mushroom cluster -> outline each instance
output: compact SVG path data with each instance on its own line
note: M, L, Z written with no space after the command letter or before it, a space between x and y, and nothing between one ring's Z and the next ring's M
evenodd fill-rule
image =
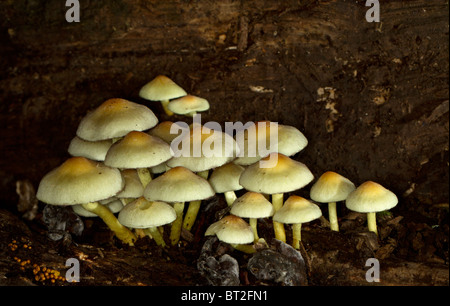
M105 101L82 119L68 149L71 157L43 177L38 187L37 199L50 205L71 206L76 214L85 217L100 217L122 243L133 246L139 232L152 238L161 247L167 246L162 234L162 226L170 225L170 245L178 245L182 229L191 231L203 201L221 193L229 207L229 214L208 227L204 235L216 235L218 239L231 244L237 249L253 253L255 244L261 241L258 232L258 219L272 218L275 239L286 242L285 226L292 226L292 246L298 249L301 239L301 225L321 217L322 213L318 203L327 203L331 230L339 231L336 203L344 200L348 209L367 213L369 230L376 232L375 212L392 208L397 204L396 195L375 182L367 182L357 188L350 180L334 172L329 171L323 174L310 189L311 200L292 194L314 181L314 176L306 165L292 158L307 146L308 140L297 128L268 121L262 121L232 135L197 124L183 126L171 121L160 122L151 109L147 106L119 98L113 98ZM139 94L143 99L161 102L167 115L177 114L194 117L197 113L209 109L209 102L205 99L188 94L167 76L159 76L142 87ZM174 155L174 147L190 154ZM195 150L199 147L203 149L195 155ZM290 193L288 197L284 202L284 195Z

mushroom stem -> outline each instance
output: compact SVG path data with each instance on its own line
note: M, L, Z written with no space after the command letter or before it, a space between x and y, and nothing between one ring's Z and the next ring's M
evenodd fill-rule
M180 238L181 232L181 228L183 221L183 214L184 206L185 206L184 202L177 202L179 203L175 203L173 207L176 213L176 218L173 222L171 228L170 238L171 242L172 245L176 245L178 242Z
M159 246L164 247L166 246L165 242L158 228L156 227L151 227L143 230L148 235L152 237Z
M233 202L237 199L237 197L234 191L226 191L228 192L224 192L225 199L229 207L230 206L234 203Z
M99 216L104 222L115 234L122 242L126 243L131 246L133 246L134 242L137 238L130 230L118 222L117 218L114 215L108 208L102 205L97 202L82 204L82 207L91 212Z
M148 183L152 180L152 177L150 172L148 168L137 168L137 173L142 184L144 188L146 187Z
M162 100L164 101L160 101L163 108L165 112L168 116L173 116L174 114L173 112L168 109L169 101L170 100Z
M378 235L377 229L376 218L376 212L370 212L368 213L367 214L367 222L369 231L371 231Z
M283 224L275 221L273 221L274 232L275 234L275 238L281 241L286 242L286 236L284 226ZM283 193L278 193L280 194L273 194L272 197L272 203L274 208L274 212L275 212L283 206Z
M254 236L254 240L256 243L259 239L257 232L257 218L249 218L249 224L251 227L253 231Z
M248 254L252 254L256 252L255 247L254 249L253 245L239 244L231 244L232 247L237 250Z
M329 203L328 204L328 208L330 225L330 229L333 231L339 231L339 227L337 215L336 206L336 202L331 202Z
M183 228L188 229L186 230L190 231L196 219L201 204L201 200L196 200L198 201L191 201L189 204L188 209L184 218L183 224Z
M195 222L201 204L201 200L197 200L195 201L190 201L189 206L188 204L188 209L184 218L183 227L184 228L190 231L190 230ZM207 179L209 175L209 170L205 170L197 173L197 175L207 180Z
M296 224L293 224L292 227L293 238L292 245L295 249L299 249L300 248L301 234L301 228L302 224L300 223Z

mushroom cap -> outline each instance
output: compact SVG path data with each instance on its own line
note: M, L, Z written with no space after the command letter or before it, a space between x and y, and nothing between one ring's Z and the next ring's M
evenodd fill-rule
M208 110L210 107L209 103L206 99L188 94L184 96L171 101L168 105L169 110L176 114L182 115L189 114L195 112L202 112Z
M216 222L210 225L205 232L205 236L216 235L219 240L227 243L234 244L243 244L252 243L254 240L254 235L250 225L241 218L237 216L233 215L229 215Z
M346 207L351 210L362 213L378 212L388 210L396 206L398 202L397 196L391 191L385 188L381 185L372 181L366 181L347 196L346 201Z
M306 165L300 162L294 160L280 153L272 153L259 161L247 167L242 173L240 179L240 183L246 190L269 194L273 194L290 192L301 188L310 183L314 179L313 175ZM268 168L261 168L260 163L261 161L268 162L273 158L277 160L275 166Z
M356 187L350 180L335 172L331 171L327 171L321 175L319 179L315 182L311 188L310 193L311 199L317 202L324 203L336 202L345 200L351 191L352 192Z
M166 143L170 144L174 139L180 135L181 135L183 127L179 124L175 122L169 121L163 121L147 132L151 135L159 138L165 141ZM171 128L174 133L171 133ZM173 128L171 126L175 125Z
M103 103L93 111L87 114L81 121L77 130L76 135L84 140L95 141L115 138L124 136L131 131L142 131L147 130L155 126L159 122L154 113L148 107L120 98L114 98L108 100Z
M98 141L89 141L82 139L77 136L75 136L71 141L68 148L68 153L72 156L80 156L85 157L92 160L100 161L104 161L107 152L113 143L111 139L107 139Z
M275 122L265 121L259 121L247 128L236 133L236 140L241 148L241 152L235 162L236 164L245 165L249 165L258 161L272 152L276 152L281 153L287 156L292 156L299 152L307 146L308 142L305 136L295 127L286 125L282 125ZM275 143L271 143L271 140L276 140L276 148Z
M126 205L121 211L118 216L118 221L123 225L130 228L145 228L156 227L171 223L176 219L176 212L172 206L164 202L154 202L146 200L143 196Z
M120 171L123 177L125 182L125 188L114 197L118 198L138 198L142 196L143 196L144 187L143 186L139 177L136 169L125 169Z
M243 195L234 201L231 207L230 213L237 216L244 218L266 218L272 216L274 213L274 209L272 203L265 198L262 194L254 192L248 192Z
M215 195L215 193L208 181L197 175L188 169L183 167L175 167L149 182L144 191L144 196L147 200L152 201L177 202L186 202L206 199Z
M178 85L172 80L166 76L162 75L159 75L151 81L146 84L140 89L139 96L147 100L154 101L161 101L168 100L176 98L183 96L187 94L185 90Z
M274 214L273 219L274 221L287 224L296 224L309 222L318 218L322 215L322 213L319 206L308 200L300 196L292 195L287 199L282 207Z
M223 132L206 128L207 127L194 127L189 134L185 135L180 141L177 148L174 147L177 145L172 142L171 147L175 156L167 162L168 167L174 167L181 166L190 169L191 171L198 172L207 170L218 167L234 160L239 151L239 149L233 137Z
M234 191L244 189L239 183L239 179L241 174L245 169L243 166L237 165L232 162L230 162L214 169L209 177L209 181L216 193L223 193L229 191Z
M110 149L109 149L105 158L105 165L120 168L149 168L160 164L168 160L172 157L170 147L167 143L160 139L143 132L135 131L130 132L121 140L112 145Z
M112 197L124 188L124 181L118 169L113 168L106 166L101 163L89 160L83 157L71 157L62 164L45 175L40 182L36 195L39 200L47 204L60 205L70 205L94 202Z
M82 204L77 204L71 206L75 214L76 214L83 217L98 217L98 215L91 212L83 208ZM119 200L114 200L110 202L102 205L107 206L110 211L114 214L120 211L124 207L123 203Z

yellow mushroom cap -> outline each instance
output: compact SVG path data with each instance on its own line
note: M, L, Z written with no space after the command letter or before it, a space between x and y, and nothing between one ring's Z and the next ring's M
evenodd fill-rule
M336 202L345 200L351 191L352 192L356 187L350 180L335 172L331 171L326 171L328 172L323 173L319 179L315 182L311 188L310 192L310 196L312 200L322 203Z
M240 179L240 183L246 190L269 194L284 193L293 191L302 188L311 182L314 177L308 167L302 163L294 160L280 153L271 153L260 161L248 166L242 173ZM261 161L270 163L269 160L276 160L273 167L267 168L261 168Z
M188 169L183 167L175 167L149 182L144 191L144 196L147 200L152 201L177 202L186 202L206 199L215 195L215 193L208 181L197 175Z
M162 75L159 75L143 86L139 92L139 96L147 100L154 101L161 101L168 100L176 98L183 96L187 94L185 90L178 85L172 80L166 76Z
M273 219L274 221L287 224L296 224L309 222L318 218L322 215L321 211L319 206L304 198L296 195L292 195L287 199L282 207L274 214Z
M254 192L248 192L243 195L235 200L232 205L230 213L237 216L244 218L266 218L272 216L274 213L274 209L272 203L265 198L262 194Z
M216 235L219 240L227 243L234 244L243 244L252 243L254 240L254 235L250 225L241 218L237 216L233 215L229 215L210 225L205 232L205 236Z
M171 101L168 106L168 109L174 113L182 115L189 114L195 112L202 112L207 110L210 108L209 103L206 99L199 97L191 95L187 95L180 98Z
M239 190L243 188L239 183L239 179L241 174L245 169L243 166L237 165L231 162L214 169L209 177L209 181L211 185L214 189L216 193L223 193L229 191L234 191Z
M120 168L149 168L160 164L168 160L172 157L170 147L167 143L160 139L143 132L135 131L130 132L121 140L112 145L108 151L105 158L105 165Z
M43 177L39 185L36 196L41 201L49 204L58 205L70 205L87 203L99 201L113 196L119 192L124 188L124 182L118 169L108 167L100 163L89 160L83 157L72 157L67 160L61 165L48 173Z
M123 225L130 228L145 228L156 227L171 223L176 219L176 212L172 206L164 202L154 202L146 200L143 196L126 205L121 211L118 216L118 221Z
M77 136L85 140L91 141L95 141L115 138L124 136L129 132L134 130L139 131L147 130L155 126L159 122L155 115L148 107L124 99L116 98L107 100L93 111L87 114L81 121L76 132Z
M391 191L387 189L381 185L372 181L366 181L347 196L346 203L347 208L353 211L364 213L377 212L388 210L396 206L398 202L397 196Z

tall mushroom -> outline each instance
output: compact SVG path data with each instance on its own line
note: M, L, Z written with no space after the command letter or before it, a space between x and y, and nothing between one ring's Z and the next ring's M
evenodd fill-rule
M321 175L319 179L315 182L311 188L310 193L311 199L317 202L322 203L328 203L328 207L330 226L331 230L335 231L339 231L339 226L338 222L336 206L336 202L343 201L347 198L348 194L354 190L355 186L350 180L335 172L331 171L327 171Z
M144 197L150 201L160 201L172 203L176 212L177 218L172 224L170 237L172 245L176 245L179 241L183 219L184 203L189 201L202 200L214 196L214 191L208 182L208 181L197 175L188 169L183 167L175 167L149 182L144 191Z
M165 247L166 245L164 240L158 228L159 227L172 222L176 219L176 213L173 207L166 203L157 201L153 202L146 200L143 196L126 205L121 211L118 216L118 221L123 225L130 228L143 229L146 234L152 237L159 246Z
M82 204L83 208L99 216L116 235L122 242L132 245L136 237L132 232L118 222L116 218L106 206L99 204L99 201L114 196L124 188L124 181L118 169L111 168L100 163L89 160L83 157L72 157L67 160L61 165L45 175L40 182L36 196L42 202L52 205L69 205Z
M398 202L397 196L391 191L379 184L372 181L366 181L349 194L346 200L346 207L351 210L362 213L367 213L367 219L368 229L378 235L376 220L376 213L379 212L388 210L396 206Z
M275 213L283 206L283 194L289 192L300 189L310 183L314 179L313 175L306 165L300 162L294 160L280 153L271 153L266 157L246 168L242 173L240 179L240 184L246 189L250 191L268 194L272 194L272 202ZM275 237L285 243L286 239L283 224L273 221ZM272 167L262 167L262 162L266 164L276 160Z
M278 222L288 224L292 224L292 229L293 237L292 246L297 249L299 249L301 238L301 229L302 223L306 223L319 218L322 214L320 209L317 205L306 199L300 196L292 195L287 199L282 208L281 208L274 214L273 219Z
M173 112L168 109L169 100L181 97L187 94L185 90L178 85L172 80L166 76L162 75L158 75L151 81L146 84L140 89L139 96L147 100L154 101L160 101L164 110L167 115L172 116Z

